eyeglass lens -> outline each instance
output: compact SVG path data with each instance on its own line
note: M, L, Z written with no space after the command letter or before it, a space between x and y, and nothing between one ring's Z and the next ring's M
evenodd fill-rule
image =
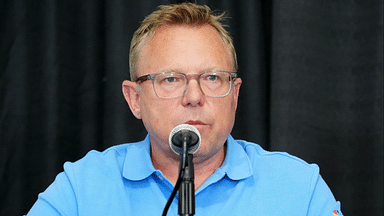
M174 98L182 96L187 88L188 80L187 76L184 74L171 72L169 73L165 73L159 74L155 76L153 81L156 94L162 98ZM206 96L217 97L221 97L226 96L230 92L231 88L231 81L232 83L231 75L227 72L208 72L199 75L198 79L201 89Z

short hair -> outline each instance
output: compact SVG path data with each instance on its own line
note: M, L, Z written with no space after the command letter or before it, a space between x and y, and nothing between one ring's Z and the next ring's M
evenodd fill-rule
M227 47L232 57L233 70L237 71L237 60L236 53L231 35L226 30L222 22L225 17L225 12L219 15L215 15L208 6L204 5L204 6L199 5L188 2L187 3L168 5L161 5L159 8L144 19L141 25L136 31L133 36L131 43L129 58L129 63L131 80L134 81L137 77L137 63L140 53L148 41L152 38L159 27L163 25L188 25L192 26L205 25L210 25L216 29Z

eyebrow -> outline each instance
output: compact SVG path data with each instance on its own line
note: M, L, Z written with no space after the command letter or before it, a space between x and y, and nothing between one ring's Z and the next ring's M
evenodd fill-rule
M222 71L228 71L232 72L232 70L226 70L220 69L217 67L212 67L202 70L199 71L198 74L207 72ZM161 70L154 73L163 73L174 72L183 73L182 71L177 69L172 69L173 68L169 69Z

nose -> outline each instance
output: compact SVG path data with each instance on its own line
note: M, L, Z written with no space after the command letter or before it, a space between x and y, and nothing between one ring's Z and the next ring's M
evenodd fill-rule
M188 83L187 88L183 96L182 102L183 104L183 106L193 106L191 107L201 106L204 104L205 96L201 89L201 88L197 80L198 79L191 79Z

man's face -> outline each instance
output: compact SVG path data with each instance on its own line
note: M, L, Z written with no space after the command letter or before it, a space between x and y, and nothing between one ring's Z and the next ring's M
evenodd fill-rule
M156 95L151 81L145 81L138 86L134 83L126 84L131 86L136 92L132 97L134 101L130 105L132 111L137 118L141 118L150 135L152 151L160 151L166 155L175 157L168 144L169 135L173 128L180 124L191 124L199 130L202 140L199 150L194 154L195 160L199 158L203 160L211 157L220 151L233 127L241 79L236 79L232 90L228 96L217 98L204 96L196 79L190 79L187 89L182 97L167 99L160 98ZM193 27L171 25L160 27L153 38L145 45L139 57L138 64L138 77L144 75L163 72L178 72L186 74L198 74L209 71L233 71L230 53L216 30L208 25Z

